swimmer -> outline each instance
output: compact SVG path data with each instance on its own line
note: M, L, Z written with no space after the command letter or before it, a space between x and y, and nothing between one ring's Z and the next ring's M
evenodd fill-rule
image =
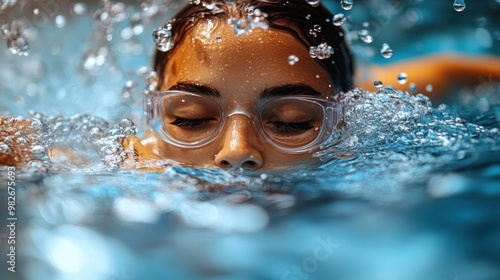
M187 166L265 170L317 165L320 161L314 155L323 141L340 127L343 109L332 99L337 93L359 87L374 91L373 80L381 80L397 89L408 90L396 82L397 75L404 70L419 89L428 84L433 84L433 93L445 92L449 85L457 85L459 81L474 83L480 75L493 75L494 81L499 79L499 58L460 58L456 56L434 56L388 66L368 67L369 77L362 77L354 72L354 60L346 42L343 29L326 21L334 16L321 5L314 7L304 1L258 0L241 0L232 2L210 1L210 5L190 3L165 24L171 39L166 38L154 57L154 69L159 75L158 88L145 96L145 107L149 129L142 139L133 138L124 144L135 151L134 158L139 161L151 159L172 160ZM318 23L322 29L311 36L310 31ZM250 23L244 19L254 19L255 28L246 28ZM8 161L16 164L15 157L10 156Z
M354 83L353 59L341 28L326 22L334 16L321 5L314 7L303 1L247 1L221 2L212 10L201 4L189 4L170 21L174 45L169 51L157 51L153 67L159 75L158 92L146 96L148 120L151 129L142 141L144 148L159 158L168 158L191 166L202 167L264 169L280 169L292 166L310 166L319 162L313 155L324 139L336 130L340 120L342 109L330 98L341 91L347 91L356 86L372 90L375 77L384 81L395 80L402 68L422 88L428 83L434 84L434 91L446 91L446 84L452 84L451 79L477 75L481 73L495 73L499 66L483 57L481 67L470 68L474 61L461 59L451 56L431 57L418 61L381 68L371 68L372 79ZM246 19L249 9L267 14L268 29L256 28L243 35L235 34L235 29L231 25L235 19ZM315 59L310 56L310 47L322 46ZM309 31L318 23L321 27L321 31L312 36ZM398 84L394 83L396 89L408 90Z

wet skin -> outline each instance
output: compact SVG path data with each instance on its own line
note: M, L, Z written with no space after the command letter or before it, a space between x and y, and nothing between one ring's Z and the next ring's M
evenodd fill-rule
M236 36L232 28L225 23L202 22L195 27L176 48L165 68L166 75L160 90L179 89L198 92L203 95L205 91L214 91L219 95L218 99L229 107L238 107L249 110L258 103L263 92L272 88L279 93L281 87L295 85L305 87L310 93L325 97L330 95L335 89L332 81L327 72L310 56L306 47L289 34L271 30L255 29L248 35ZM244 168L255 169L281 169L301 165L311 165L318 162L311 151L300 154L288 154L276 149L262 139L251 119L245 115L236 114L229 117L222 132L216 140L200 148L181 148L167 143L150 131L141 142L144 147L161 158L174 160L187 165L197 167ZM287 58L291 55L295 55L300 59L296 64L290 65Z

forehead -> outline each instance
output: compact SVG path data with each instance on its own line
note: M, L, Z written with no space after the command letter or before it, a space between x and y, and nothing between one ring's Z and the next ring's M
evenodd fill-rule
M166 66L167 79L164 84L165 89L182 80L207 84L217 87L224 87L226 83L231 83L233 88L237 86L244 87L251 87L257 90L281 84L298 83L308 84L318 91L326 94L333 91L333 83L326 70L314 59L310 57L307 47L291 35L285 32L273 30L254 29L248 34L236 36L233 29L225 22L221 20L205 20L196 25L186 36L171 56ZM292 65L288 62L291 55L298 57L299 61Z

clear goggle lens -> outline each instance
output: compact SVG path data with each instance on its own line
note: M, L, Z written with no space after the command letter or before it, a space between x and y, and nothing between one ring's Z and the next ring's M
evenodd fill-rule
M251 112L225 112L217 99L200 95L179 91L167 91L148 101L149 122L151 128L166 141L177 146L191 148L198 147L208 144L219 136L223 129L227 118L235 114L244 114L251 118L263 138L276 148L291 153L300 153L316 147L330 135L341 116L341 108L332 102L322 98L307 96L294 96L265 99Z

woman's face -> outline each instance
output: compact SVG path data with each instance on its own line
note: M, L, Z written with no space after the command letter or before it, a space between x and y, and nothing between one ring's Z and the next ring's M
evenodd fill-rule
M302 85L311 93L322 97L330 96L335 89L332 81L327 72L310 56L306 47L292 36L284 32L269 30L255 29L249 34L237 36L228 24L209 21L199 23L176 48L165 66L165 74L161 90L178 89L188 91L196 87L197 94L205 95L200 90L218 94L217 101L229 108L239 108L243 110L254 108L261 101L263 91L271 89L279 91L281 87ZM228 117L221 133L215 140L204 146L196 148L182 148L166 142L152 132L142 143L160 157L170 159L195 167L246 168L263 170L268 169L281 169L293 166L314 164L318 162L311 151L298 154L290 154L277 149L262 138L251 118L243 114L233 114ZM288 63L289 55L295 55L300 59L293 66Z

